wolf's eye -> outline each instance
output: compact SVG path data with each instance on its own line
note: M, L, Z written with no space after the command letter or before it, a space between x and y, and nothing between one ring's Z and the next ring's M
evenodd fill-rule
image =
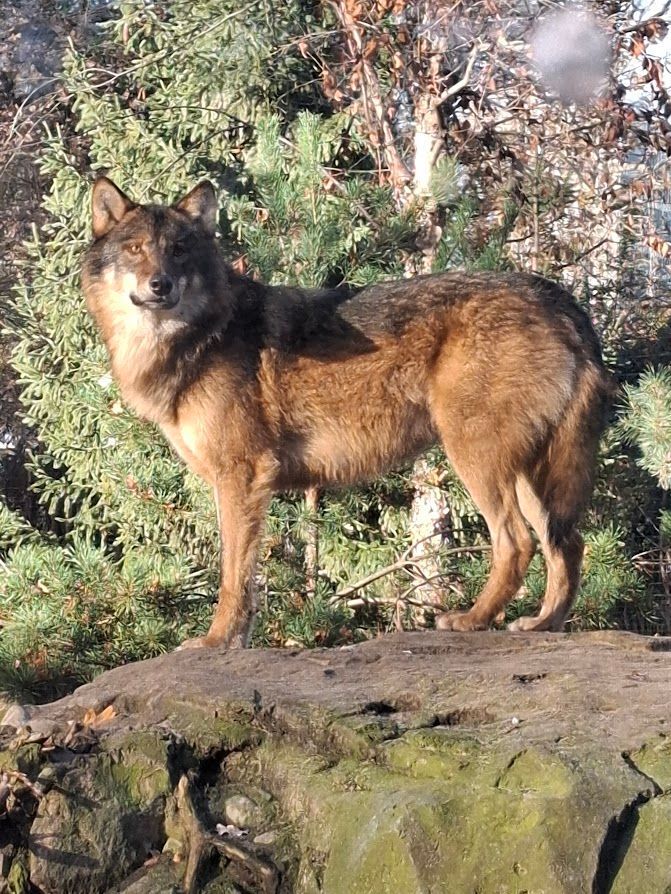
M140 253L141 247L139 243L129 243L126 247L130 253L135 255Z

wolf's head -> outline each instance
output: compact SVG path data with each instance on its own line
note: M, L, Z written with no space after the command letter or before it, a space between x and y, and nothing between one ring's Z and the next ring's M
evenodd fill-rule
M92 196L93 242L85 257L83 277L90 308L94 313L108 310L115 314L134 311L160 319L193 321L221 290L224 273L214 239L217 211L217 204L213 185L203 181L173 206L138 205L105 176L95 180Z

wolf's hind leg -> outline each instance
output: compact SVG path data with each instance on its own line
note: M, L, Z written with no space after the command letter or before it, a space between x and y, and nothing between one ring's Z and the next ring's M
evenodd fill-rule
M547 567L547 587L538 616L519 618L509 626L514 630L561 630L574 602L579 586L584 544L577 528L584 505L592 493L598 443L604 425L611 387L602 370L590 364L583 369L572 400L563 419L534 463L525 474L519 476L516 483L517 496L523 513L538 535Z
M490 531L492 543L492 558L489 578L471 609L465 612L447 612L437 617L436 626L440 629L464 631L486 629L519 589L534 551L533 542L519 507L514 485L486 456L487 451L483 451L480 458L471 453L468 462L451 460L476 505L484 517Z
M580 581L581 564L584 548L583 540L575 526L561 532L561 537L551 537L550 514L537 494L533 485L526 476L520 476L516 488L522 512L537 534L545 560L547 572L547 584L540 611L537 616L522 616L509 625L509 629L515 631L561 631L576 596Z

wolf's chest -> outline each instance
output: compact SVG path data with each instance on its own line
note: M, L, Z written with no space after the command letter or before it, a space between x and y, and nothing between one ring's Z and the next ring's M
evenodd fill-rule
M204 420L195 419L185 420L179 420L175 422L161 424L162 430L171 445L180 457L193 471L212 485L216 476L210 457L210 444L207 437Z

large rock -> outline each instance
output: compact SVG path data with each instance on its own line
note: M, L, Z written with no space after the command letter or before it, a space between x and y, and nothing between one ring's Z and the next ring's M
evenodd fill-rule
M60 783L41 799L27 841L31 881L45 892L114 891L133 872L137 891L169 890L166 880L202 892L248 890L335 894L450 892L457 894L541 894L666 894L671 888L671 742L668 738L671 641L624 634L528 635L490 632L479 634L408 633L334 651L185 651L112 671L59 702L10 715L37 730L6 731L19 742L0 755L0 768L14 757L34 780L45 762L57 764ZM56 742L77 721L101 717L90 752L71 758L67 749L34 753L50 729ZM236 827L225 805L257 806L251 835ZM224 818L230 824L221 838L213 830ZM165 844L166 857L154 862Z

